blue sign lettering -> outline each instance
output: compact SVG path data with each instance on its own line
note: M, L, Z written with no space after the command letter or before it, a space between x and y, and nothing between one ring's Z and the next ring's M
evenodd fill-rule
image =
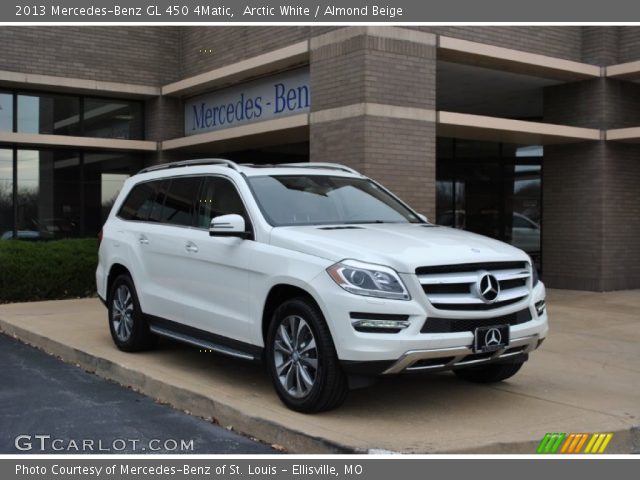
M203 95L185 102L185 135L191 135L263 120L268 120L289 115L307 112L310 107L310 90L308 84L308 67L275 75L270 78L257 80Z

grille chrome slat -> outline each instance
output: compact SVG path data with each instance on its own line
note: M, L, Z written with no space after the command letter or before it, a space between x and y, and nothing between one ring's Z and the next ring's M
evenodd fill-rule
M417 268L416 273L426 295L431 304L436 308L443 310L472 310L476 308L483 311L495 309L512 304L528 297L529 293L529 280L531 272L528 262L493 262L489 263L464 264ZM481 274L487 272L493 275L500 285L500 293L493 303L486 302L476 293L476 285Z
M485 302L473 294L430 294L429 299L432 303L441 304L451 303L460 304L485 304ZM529 292L526 287L519 287L503 291L501 291L496 300L496 303L500 303L518 298L527 296Z
M419 275L418 277L421 284L426 285L448 284L467 283L474 283L477 279L477 272L470 272L465 274L457 273L449 273L433 275ZM511 269L507 270L496 270L491 272L496 278L499 281L518 279L525 279L529 277L530 273L521 269Z

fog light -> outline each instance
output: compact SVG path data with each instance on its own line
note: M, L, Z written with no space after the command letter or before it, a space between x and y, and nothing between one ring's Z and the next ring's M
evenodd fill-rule
M538 317L540 317L544 312L546 308L546 304L545 300L540 300L542 301L536 302L535 306Z
M352 323L353 327L358 331L365 332L388 333L396 333L403 329L407 328L411 323L408 321L382 320L376 320L369 319L365 320L360 320Z

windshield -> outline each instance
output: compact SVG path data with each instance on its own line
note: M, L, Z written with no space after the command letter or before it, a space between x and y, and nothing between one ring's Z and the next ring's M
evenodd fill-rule
M271 225L278 226L333 224L397 223L422 223L421 219L372 181L365 179L323 175L279 175L251 177L248 179L261 210Z

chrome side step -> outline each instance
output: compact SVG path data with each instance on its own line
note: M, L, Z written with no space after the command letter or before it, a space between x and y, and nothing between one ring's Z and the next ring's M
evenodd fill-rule
M196 338L189 335L154 325L150 325L149 328L152 333L161 336L184 343L204 349L211 350L216 352L245 360L249 360L252 361L257 360L256 357L250 354L222 345L206 340Z

